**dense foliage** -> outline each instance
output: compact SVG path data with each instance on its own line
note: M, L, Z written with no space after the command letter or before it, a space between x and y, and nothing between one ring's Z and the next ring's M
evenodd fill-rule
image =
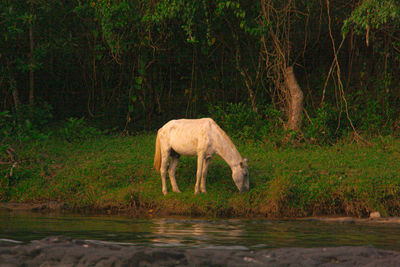
M122 0L86 0L60 1L28 0L20 1L4 0L0 4L0 112L2 127L9 127L2 134L10 131L25 132L27 128L41 130L47 123L69 119L70 125L83 117L102 128L116 127L128 130L154 129L171 118L207 116L212 115L232 133L245 127L239 137L260 137L274 129L280 131L286 118L286 105L284 97L283 72L285 67L294 66L297 78L305 96L305 109L301 137L318 142L332 141L355 130L365 133L390 134L399 130L400 94L399 82L400 50L400 4L398 0L305 1L277 0L244 1L236 0L197 1L179 0L126 1ZM29 108L37 113L24 113ZM238 114L234 116L236 106Z

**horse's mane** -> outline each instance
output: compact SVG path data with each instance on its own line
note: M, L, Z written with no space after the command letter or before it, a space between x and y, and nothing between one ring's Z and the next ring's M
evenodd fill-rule
M233 143L231 139L219 125L214 121L213 121L218 131L223 137L227 142L231 148L239 154L239 153L236 148L236 147Z

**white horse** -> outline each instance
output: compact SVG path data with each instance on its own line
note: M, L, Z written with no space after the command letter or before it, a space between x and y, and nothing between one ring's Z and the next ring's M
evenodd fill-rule
M154 164L155 169L161 173L162 187L163 195L167 194L166 177L168 160L171 156L171 161L168 172L173 192L180 192L175 179L175 173L180 155L198 156L196 181L195 188L195 194L201 193L206 193L206 176L211 157L216 153L220 155L228 164L232 170L232 176L233 180L240 192L249 191L249 183L247 165L247 158L243 159L230 139L222 129L210 118L205 118L201 119L183 119L170 121L158 130L156 141Z

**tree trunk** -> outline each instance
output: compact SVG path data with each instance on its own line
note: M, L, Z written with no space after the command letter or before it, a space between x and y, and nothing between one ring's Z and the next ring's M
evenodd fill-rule
M7 66L8 77L9 87L12 93L15 109L18 110L20 106L21 102L20 102L18 89L16 83L15 76L14 78L14 73L12 70L11 64L8 58L6 58Z
M16 86L16 82L14 78L12 77L10 77L9 80L9 85L12 92L15 108L17 110L19 109L20 103L18 91L18 88Z
M298 84L293 71L293 67L288 67L285 71L285 84L288 90L287 89L288 112L288 120L285 126L286 130L298 131L300 129L302 117L303 107L303 97L304 99L303 93Z
M249 94L249 99L250 97L251 104L253 111L257 113L257 107L256 96L253 89L254 84L253 80L247 71L242 67L240 62L241 60L240 51L240 47L238 37L236 34L235 39L235 49L236 69L238 70L244 81Z
M30 49L30 53L29 72L29 103L32 107L34 104L34 61L33 63L34 57L34 44L33 21L33 4L31 4L31 10L32 16L29 27L29 33Z

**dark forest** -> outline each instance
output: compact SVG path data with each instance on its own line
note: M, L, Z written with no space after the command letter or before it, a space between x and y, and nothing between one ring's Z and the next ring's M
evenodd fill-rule
M41 0L19 1L6 0L0 3L0 114L4 125L26 124L27 119L32 127L41 128L77 118L103 129L138 131L155 129L172 118L193 118L211 116L229 131L242 130L241 137L264 136L280 130L292 131L297 139L318 142L332 142L350 133L357 141L362 136L395 134L399 129L400 90L398 77L400 56L399 0L334 1L328 0L313 1L275 0L245 1L188 1L184 0L138 1L105 0L83 1L45 1ZM301 98L296 98L289 81L291 76ZM287 75L292 68L294 76Z

